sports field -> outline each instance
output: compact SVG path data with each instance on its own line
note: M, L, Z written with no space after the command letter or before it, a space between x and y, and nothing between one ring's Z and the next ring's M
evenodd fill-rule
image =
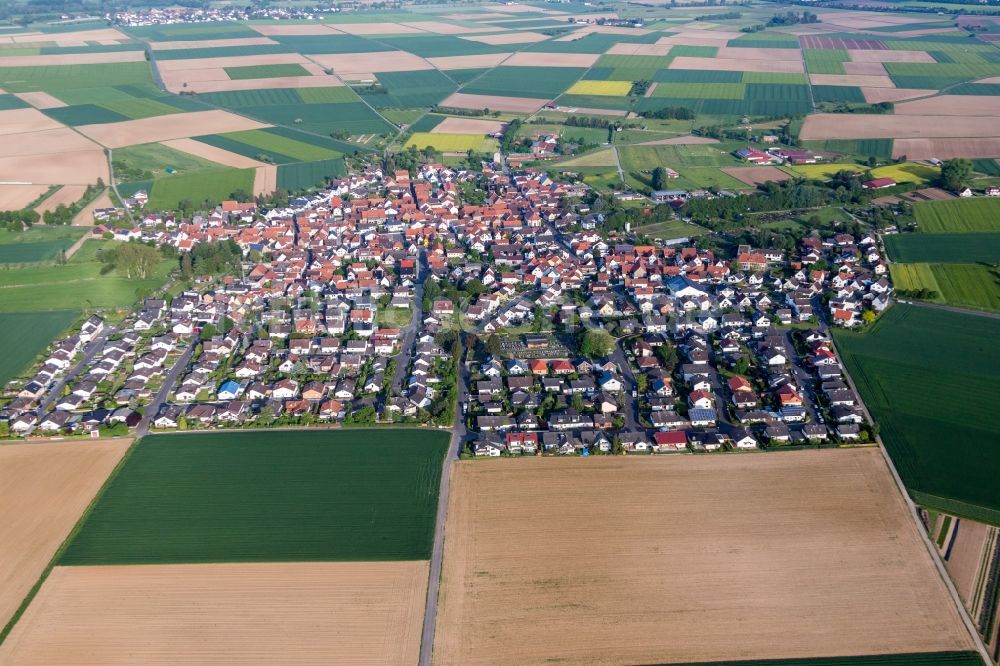
M459 462L454 470L434 652L435 664L668 663L731 659L737 644L740 658L816 657L966 650L972 645L877 448L722 457L527 459Z
M426 431L359 430L338 432L295 431L151 436L141 440L61 558L60 563L74 565L159 563L374 560L416 560L429 558L435 517L441 464L449 434Z
M995 471L1000 465L1000 425L993 416L995 399L994 382L1000 367L1000 351L993 342L1000 336L1000 321L973 315L965 315L922 307L898 304L882 315L877 323L865 333L835 330L835 339L847 366L866 403L880 425L882 437L902 477L916 499L923 504L1000 525L1000 486L994 483Z
M52 311L18 313L0 313L0 348L5 350L0 359L0 387L26 369L54 338L66 329L79 315L79 310L52 310Z

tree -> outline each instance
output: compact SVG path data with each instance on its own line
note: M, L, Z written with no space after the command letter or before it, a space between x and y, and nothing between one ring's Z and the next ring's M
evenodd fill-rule
M571 405L573 409L579 412L584 412L585 406L582 394L578 393L573 393L571 400Z
M161 256L157 248L137 241L129 241L101 254L101 261L109 265L113 265L115 269L129 279L146 279L151 275L152 271L160 262Z
M580 352L585 356L592 358L600 358L608 356L615 347L615 339L606 331L598 329L589 329L584 332L580 346Z
M501 343L499 338L496 334L492 334L486 339L485 346L488 353L493 356L499 356L501 352Z
M951 160L945 161L941 169L940 178L941 186L946 189L955 192L960 190L967 186L972 177L973 169L971 161L964 158L956 158Z
M672 372L678 362L676 350L671 344L663 344L656 347L655 348L654 352L661 364L667 372Z
M540 305L536 304L533 310L532 330L537 333L541 332L544 324L544 310Z
M862 314L862 320L867 324L874 322L877 317L877 315L874 311L870 310L865 310Z
M661 166L657 166L652 173L652 186L653 190L663 190L666 183L666 170Z

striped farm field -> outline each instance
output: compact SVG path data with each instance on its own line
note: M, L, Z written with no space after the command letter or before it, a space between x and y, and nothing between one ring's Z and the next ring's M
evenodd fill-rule
M707 99L719 99L742 100L746 93L746 86L741 83L659 83L653 93L653 97L660 98Z
M902 290L913 291L927 289L940 294L941 290L935 278L931 265L927 263L892 263L889 268L894 287Z
M224 69L231 80L274 78L297 76L308 76L311 74L300 64L274 64L270 65L256 65L236 67L228 67Z
M263 130L251 130L240 132L226 133L221 136L264 150L273 151L303 161L330 159L341 156L340 154L328 149L301 141L281 136Z
M432 147L441 152L453 152L480 151L491 141L483 136L466 134L447 133L415 132L405 145L420 148Z
M431 550L442 460L448 443L449 433L421 430L377 430L207 433L149 436L138 442L60 558L60 564L73 565L220 562L264 562L428 559Z
M584 95L617 96L627 96L632 86L631 81L600 81L584 80L576 83L567 90L567 94Z
M988 232L971 232L967 233L910 233L889 235L885 237L885 245L891 259L895 261L908 262L951 263L967 263L982 262L988 264L995 264L1000 261L1000 233Z
M918 204L913 208L919 230L925 233L953 233L987 231L1000 231L1000 199L974 198L927 202Z

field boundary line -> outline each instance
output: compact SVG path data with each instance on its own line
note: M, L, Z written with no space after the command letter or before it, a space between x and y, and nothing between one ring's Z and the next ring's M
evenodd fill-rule
M920 518L918 509L896 468L888 452L880 435L876 433L875 438L882 456L905 503L919 535L939 574L956 608L963 623L972 639L975 649L986 664L992 663L992 658L960 597L954 584L945 568L935 544L931 540ZM856 396L869 423L875 423L846 366L844 366L844 375L850 388ZM833 336L829 336L839 358L845 358Z
M57 549L36 582L29 591L8 622L0 631L0 645L3 644L34 599L70 543L79 532L98 502L107 490L135 449L141 438L133 438L129 446L96 493L64 540Z

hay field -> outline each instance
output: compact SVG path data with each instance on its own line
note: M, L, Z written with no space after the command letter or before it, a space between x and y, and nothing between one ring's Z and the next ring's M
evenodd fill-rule
M538 459L457 462L446 533L441 599L434 650L435 664L644 663L831 656L971 649L971 643L877 448L724 457L565 459Z
M264 128L270 126L221 110L212 110L178 114L112 123L78 126L76 130L103 145L112 148L197 136Z
M131 440L114 440L16 444L0 446L0 503L3 507L3 517L0 521L0 627L6 624L49 563L58 548L127 449ZM66 327L63 320L59 328Z
M409 665L417 663L428 572L428 562L283 563L73 567L56 567L0 650L0 664L24 666L134 664L173 666L181 664L317 666L332 663Z

